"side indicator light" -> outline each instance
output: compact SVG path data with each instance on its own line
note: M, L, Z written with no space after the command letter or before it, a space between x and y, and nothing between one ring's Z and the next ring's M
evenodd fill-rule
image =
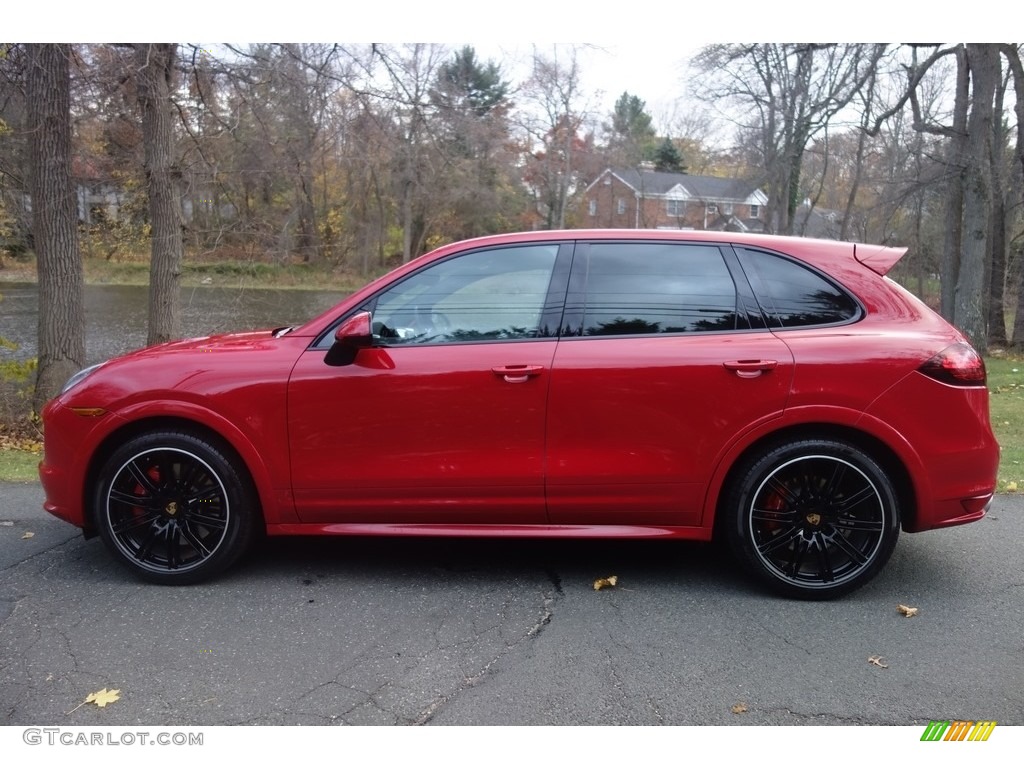
M100 408L72 407L71 410L78 415L85 417L96 417L101 416L106 413L106 409Z

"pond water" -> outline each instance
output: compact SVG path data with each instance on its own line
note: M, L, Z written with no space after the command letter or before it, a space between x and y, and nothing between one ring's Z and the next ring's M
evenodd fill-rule
M233 331L271 328L301 323L340 301L345 295L334 291L264 289L247 289L202 286L181 289L183 338ZM99 362L145 345L147 336L148 286L89 285L85 287L86 364ZM0 283L0 336L18 344L17 351L0 350L0 359L24 359L36 356L38 312L37 286L33 283Z

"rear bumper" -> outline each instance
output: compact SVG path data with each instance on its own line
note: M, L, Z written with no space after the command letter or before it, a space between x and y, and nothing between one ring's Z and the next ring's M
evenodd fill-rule
M899 434L898 446L891 440L886 441L896 450L908 472L915 499L914 509L905 510L903 528L910 533L970 523L984 517L995 492L1000 450L990 426L988 392L986 387L956 387L938 382L915 371L869 406L865 416L885 424Z

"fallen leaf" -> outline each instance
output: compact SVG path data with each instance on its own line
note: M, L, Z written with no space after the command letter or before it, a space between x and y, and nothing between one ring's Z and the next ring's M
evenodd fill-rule
M30 531L26 531L21 538L22 539L28 539L33 538L35 534L34 533Z
M867 658L869 663L884 669L888 668L888 664L884 663L884 658L878 655Z
M607 587L614 587L617 583L617 576L613 575L606 578L597 579L593 586L595 590L600 590Z
M897 608L900 613L907 617L911 617L916 615L919 611L919 609L915 607L911 607L902 604L898 604Z
M1009 492L1018 491L1018 484L1014 480L1010 482L1005 485L1005 490Z
M731 712L734 714L741 714L747 712L748 707L745 702L738 702L731 707Z
M88 703L92 703L101 708L112 702L119 700L120 696L120 689L109 690L105 688L101 690L88 695L84 701L65 714L69 715L82 706Z
M100 691L91 694L86 698L85 703L94 703L99 707L104 707L108 704L115 702L120 698L120 689L109 690L105 688Z

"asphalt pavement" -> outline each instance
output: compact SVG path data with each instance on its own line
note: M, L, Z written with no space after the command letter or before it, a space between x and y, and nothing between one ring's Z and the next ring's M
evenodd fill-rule
M0 725L316 725L320 724L541 725L925 725L931 720L996 720L1001 725L1024 725L1024 496L999 496L988 518L968 526L901 537L892 561L871 584L844 599L822 603L784 600L759 591L716 546L678 542L510 541L403 539L294 539L269 541L219 580L198 586L169 588L142 584L115 563L98 538L86 542L75 528L44 513L39 484L0 484ZM107 708L78 706L89 692L118 688L122 699ZM596 591L594 580L617 575L617 586ZM898 603L920 609L912 618L899 613Z

